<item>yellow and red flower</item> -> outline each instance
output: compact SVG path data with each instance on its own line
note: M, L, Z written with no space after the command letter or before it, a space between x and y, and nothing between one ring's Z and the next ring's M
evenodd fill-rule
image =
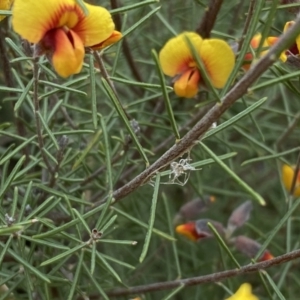
M267 53L269 48L277 41L278 37L267 37L264 41L261 49L263 50L258 54L258 57L261 57ZM258 48L262 37L263 36L259 33L258 33L251 39L250 44L251 48L254 50ZM249 69L254 58L252 53L250 52L245 55L244 60L247 62L243 65L243 69L246 71L249 70ZM282 59L284 59L283 55L279 57Z
M91 47L108 41L114 33L115 26L109 12L103 7L84 4L89 14L85 15L82 9L75 0L52 0L42 1L28 0L24 1L20 0L15 0L12 12L12 24L15 31L31 43L38 44L38 54L46 54L50 59L54 68L59 75L63 77L67 77L80 72L82 68L85 51L84 47Z
M292 55L298 55L300 52L300 35L298 35L293 45L282 54L281 59L284 63L287 59L287 56ZM292 21L288 21L290 22L286 22L286 23L283 30L284 33L296 22Z
M282 180L283 184L288 192L290 192L295 172L295 168L285 164L282 167ZM295 187L293 195L296 197L299 197L300 195L300 173L299 171L297 175Z
M177 226L175 229L176 232L187 237L188 238L193 241L198 241L205 238L210 238L214 237L213 233L207 223L211 223L218 232L219 234L224 235L224 228L222 224L218 222L208 219L199 219L201 220L193 221Z
M212 84L215 88L222 88L225 84L234 66L235 58L233 51L225 41L218 39L202 39L197 33L191 32L185 32L167 41L159 54L159 58L162 70L165 74L174 78L174 90L177 95L181 97L192 98L197 94L199 84L203 83L201 79L201 74L193 57L192 52L186 40L189 39L203 63L206 71Z
M288 56L295 55L299 55L300 53L300 35L298 35L295 41L290 47L290 48L281 53L280 58L283 62L286 62L288 57ZM270 37L268 38L267 38L269 46L270 45L272 45L276 43L279 38L280 37ZM286 23L283 30L284 33L296 22L292 21L288 21L290 22L286 22Z
M13 0L0 0L0 10L9 10L11 7ZM0 15L0 21L2 21L6 16L4 15Z
M199 233L197 230L196 226L196 222L189 222L181 225L178 225L175 230L178 233L185 236L189 239L193 241L197 241L203 238L205 238L209 236L205 233Z
M243 69L247 71L250 67L254 57L253 58L253 54L250 52L245 54L244 59L247 63L243 65ZM251 46L253 50L257 49L260 43L261 39L261 34L259 33L252 38L250 42L250 46ZM264 40L263 47L263 48L268 46L267 42L265 41ZM261 54L261 55L265 54L265 52L264 50Z
M230 297L225 300L258 300L260 299L253 294L252 293L252 288L250 284L248 283L243 283L236 292L235 294L234 294Z

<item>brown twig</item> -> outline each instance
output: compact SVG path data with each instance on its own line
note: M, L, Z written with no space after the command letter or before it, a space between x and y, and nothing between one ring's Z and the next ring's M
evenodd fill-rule
M253 14L255 6L255 0L250 0L247 16L243 30L241 38L238 44L238 51L240 51L242 47L245 37L246 34L248 30Z
M209 110L212 106L211 104L200 109L193 115L190 120L181 127L179 129L180 134L182 132L188 128L193 125L205 115ZM153 152L156 153L160 151L173 141L174 141L174 137L172 136L170 136L161 143L154 148Z
M127 179L129 175L137 169L138 165L136 164L128 168L123 172L121 177L116 184L115 187L122 186L124 183L124 179L126 178ZM126 139L125 143L122 150L112 159L112 165L116 163L119 159L123 157L125 152L129 151L129 146L131 141L130 139ZM164 107L164 102L162 101L158 101L156 107L155 107L153 112L154 116L151 118L150 123L154 123L157 117L157 113L158 114L163 111L162 110ZM87 178L84 181L81 185L85 184L95 177L97 176L106 169L106 166L103 166L97 170ZM151 137L151 136L153 132L153 127L147 127L141 134L141 136L146 136L147 138ZM97 191L90 199L90 201L93 202L103 195L103 191ZM132 155L130 159L134 160L138 158L139 152L135 151Z
M60 166L64 157L64 153L69 141L68 137L64 135L58 140L59 148L56 154L56 159L57 163L54 168L53 173L53 175L52 175L48 186L51 188L55 186L56 181L57 177L56 175L58 172L60 168Z
M197 33L203 38L209 38L210 36L211 31L215 23L218 14L220 9L223 2L223 0L211 0L206 12L200 24L196 30Z
M179 128L179 132L181 133L186 130L191 126L193 125L206 114L211 107L211 105L209 105L199 110L196 114L192 116L192 118L181 127ZM160 144L155 147L153 151L154 153L158 153L159 152L168 146L173 142L174 144L174 138L171 134L167 139L163 140ZM123 181L125 177L126 179L136 170L138 166L134 165L129 168L123 173L121 178L120 181ZM93 197L95 196L96 198L96 193ZM99 193L98 196L99 198Z
M239 4L235 5L232 17L231 18L231 24L234 24L240 17L240 13L245 3L244 1L240 1ZM230 26L228 29L228 35L234 35L236 28L234 26Z
M114 93L116 97L119 102L120 106L121 106L123 111L128 119L129 120L131 120L132 119L125 109L124 108L121 102L119 101L118 94L114 85L108 74L103 61L101 57L97 51L93 51L93 54L96 61L98 65L101 72L101 74L108 84Z
M78 129L78 125L74 123L72 119L68 113L65 107L61 106L60 105L59 109L61 112L65 120L69 125L71 128L75 130Z
M164 282L159 282L151 284L138 286L127 288L121 288L106 292L107 295L116 297L134 294L140 294L165 290L173 289L182 285L187 286L201 285L199 284L218 282L225 279L238 276L243 274L247 274L255 272L269 268L273 266L288 262L296 259L300 257L300 250L296 250L285 254L284 254L273 259L262 262L257 263L244 266L239 269L238 268L229 270L207 275L177 280ZM91 297L92 300L96 298Z
M221 103L218 103L212 107L206 115L176 144L166 152L156 161L145 170L125 185L113 193L114 200L118 201L134 191L140 186L144 184L161 169L167 166L174 160L190 150L204 133L213 125L228 108L247 92L247 90L268 68L270 66L276 61L282 51L292 44L300 31L300 17L298 17L295 22L294 26L290 27L288 31L280 37L278 41L274 46L270 48L269 52L258 61L253 68L251 68L231 90L221 99ZM107 200L103 198L103 200L96 202L93 207L101 204Z
M300 112L298 112L295 117L293 121L291 122L287 128L278 139L276 143L277 147L278 146L282 145L288 136L293 132L300 120Z
M50 173L53 174L53 169L49 162L49 161L44 151L44 144L42 130L41 122L38 113L40 111L39 107L38 88L38 79L39 75L38 66L37 62L38 58L35 58L33 62L33 76L34 80L33 87L33 92L34 112L36 124L36 128L38 140L39 149L44 162L46 165Z
M105 171L107 167L106 165L103 165L95 171L90 175L83 180L80 184L80 186L83 186L87 184L93 180L94 178L98 177L101 173ZM111 165L113 165L121 159L125 154L128 151L129 147L128 142L125 142L124 145L120 151L115 155L111 161ZM92 201L92 199L89 200Z
M132 56L132 52L129 46L126 38L123 38L122 43L122 47L124 55L132 73L136 80L142 82L142 77L135 64L134 60ZM118 14L116 14L113 16L116 27L119 30L121 30L122 24L121 20L121 16ZM116 9L120 7L117 0L111 0L111 7L112 9Z

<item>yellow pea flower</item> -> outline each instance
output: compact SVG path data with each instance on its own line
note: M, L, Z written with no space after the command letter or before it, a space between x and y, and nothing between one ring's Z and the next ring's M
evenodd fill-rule
M260 43L261 39L261 33L257 33L252 39L251 38L250 45L254 50L257 49ZM245 61L247 61L249 62L243 65L243 69L247 71L250 67L253 60L253 56L251 52L248 53L247 52L244 58ZM264 48L264 49L270 46L268 42L268 39L265 39L263 43L262 48ZM264 50L259 54L259 58L260 57L266 54L268 50Z
M11 7L13 0L0 0L0 10L9 10ZM0 15L0 21L2 21L6 16L4 15Z
M294 44L287 50L285 54L285 58L287 59L287 56L292 54L293 55L298 55L300 52L300 35L298 35L296 39ZM293 25L296 23L293 21L288 21L290 22L286 22L286 23L283 30L284 33Z
M292 167L284 164L282 167L282 180L283 184L288 192L290 192L295 171L296 170ZM300 171L297 175L296 183L295 185L294 194L292 194L296 197L299 197L300 195Z
M216 88L222 88L225 84L234 66L235 58L233 51L225 41L218 39L202 39L196 32L184 32L168 41L161 50L159 54L159 58L162 70L165 74L174 78L174 90L177 95L181 97L192 98L198 93L198 87L201 82L201 75L188 44L186 39L189 39L193 46L197 51L199 56L203 63L213 86Z
M85 51L84 47L91 47L104 42L110 38L114 31L115 26L110 14L105 8L84 3L88 13L86 16L75 0L49 0L45 1L27 0L15 0L12 11L12 21L13 29L23 38L30 42L38 45L37 49L39 54L46 54L58 74L63 77L67 77L80 72L82 68Z
M252 294L252 288L250 284L249 283L245 283L241 285L235 294L234 294L230 297L225 300L259 300L259 298Z
M278 38L279 37L275 37L272 36L268 37L264 40L262 47L263 50L259 53L259 57L261 57L267 53L269 48L277 42ZM250 44L253 49L257 49L260 43L261 39L262 38L261 33L257 33L251 40ZM250 52L245 55L244 60L252 62L253 58L253 56L251 52ZM250 68L251 64L249 62L243 65L243 69L247 71ZM284 52L280 55L280 59L284 62L287 60L286 56Z
M291 55L299 55L300 53L300 35L298 35L294 43L290 48L285 51L281 53L280 58L283 62L285 62L287 61L287 57ZM292 21L288 21L290 22L286 22L286 23L283 30L284 33L296 22ZM277 42L278 38L279 37L270 37L267 39L269 44L272 45Z

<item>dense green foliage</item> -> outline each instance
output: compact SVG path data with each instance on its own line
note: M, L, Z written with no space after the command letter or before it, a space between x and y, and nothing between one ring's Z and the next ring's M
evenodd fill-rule
M225 224L233 210L249 198L253 203L253 211L247 223L235 233L245 235L262 244L270 237L266 246L275 257L299 248L299 228L298 207L289 217L285 218L295 201L285 190L281 182L281 167L283 163L296 165L299 148L299 70L278 61L253 84L247 93L222 115L216 125L228 125L210 129L202 142L229 167L229 171L221 167L220 161L209 160L212 156L197 142L189 152L190 164L196 168L179 177L181 182L187 179L184 185L174 184L169 164L161 169L160 176L153 175L152 180L110 206L112 192L125 185L174 145L176 139L170 117L171 112L182 137L216 101L214 93L202 89L195 99L178 98L172 91L170 78L165 78L172 111L167 110L160 78L154 57L169 38L184 31L195 31L202 19L209 1L191 0L137 1L129 0L119 1L122 12L112 10L110 2L97 0L88 2L101 5L112 11L114 19L125 39L105 50L102 56L107 72L116 89L116 95L99 71L99 63L90 52L85 55L85 64L81 73L65 79L58 77L45 56L40 57L38 63L40 71L38 85L39 110L35 115L33 67L33 60L25 54L20 38L11 28L9 17L0 23L1 43L5 50L0 56L0 221L0 288L0 299L5 299L12 292L11 299L85 299L111 298L104 293L119 287L130 287L215 273L237 267L216 238L194 242L175 233L174 217L183 204L195 198L213 194L217 199L198 218L209 218ZM300 287L298 266L294 262L275 266L263 272L229 278L224 281L181 288L176 295L166 298L172 290L118 297L128 299L138 296L142 299L225 299L244 282L250 282L258 299L294 299L298 297ZM250 1L224 1L211 35L231 43L238 41L242 34ZM264 32L264 36L280 36L285 23L296 17L285 8L276 7L278 1L254 1L259 10L254 10L257 18L245 35L248 42L256 32ZM228 244L229 249L240 265L247 265L252 261ZM237 67L234 81L238 81L246 72ZM100 237L90 238L94 227L104 234ZM39 130L42 135L44 146L42 150L38 140ZM265 199L266 206L259 205L260 199ZM224 95L231 87L217 92ZM40 128L37 127L36 116L40 119ZM107 200L104 205L98 204L103 198ZM240 112L245 115L234 119ZM140 2L140 7L130 7ZM250 49L246 43L242 49ZM45 159L52 169L51 173Z

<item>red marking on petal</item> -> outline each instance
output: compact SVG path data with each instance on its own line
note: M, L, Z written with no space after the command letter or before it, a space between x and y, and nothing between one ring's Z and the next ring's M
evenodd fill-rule
M274 257L270 252L266 250L262 256L259 260L259 262L270 260L274 258Z
M77 4L72 5L68 5L66 4L61 6L54 12L52 12L51 16L51 25L46 27L51 29L63 27L65 26L69 29L71 29L77 25L81 20L85 18L84 12L82 10Z

